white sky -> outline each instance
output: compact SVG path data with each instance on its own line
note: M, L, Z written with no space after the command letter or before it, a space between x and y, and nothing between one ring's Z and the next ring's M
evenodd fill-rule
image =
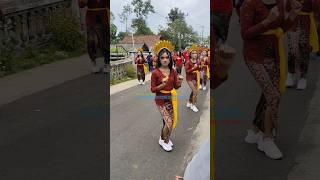
M186 18L187 23L192 26L195 32L196 31L201 37L202 27L200 26L204 26L204 30L203 33L204 37L209 36L210 32L210 0L151 0L151 2L154 7L156 13L149 15L147 22L148 27L155 33L158 33L159 25L166 27L167 22L166 18L168 14L172 8L177 7L184 13L189 15ZM122 11L123 6L132 1L130 0L111 0L110 2L111 10L115 17L114 24L117 26L118 30L117 32L121 31L125 31L125 24L121 23L120 20L119 15ZM130 27L131 19L128 22L128 27ZM134 17L134 14L131 15Z

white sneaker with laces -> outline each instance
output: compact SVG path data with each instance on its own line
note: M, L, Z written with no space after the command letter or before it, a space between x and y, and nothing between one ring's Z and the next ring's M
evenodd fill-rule
M193 112L198 112L198 110L196 106L194 105L192 105L191 108L191 110L195 111Z
M296 82L295 74L289 73L287 75L286 83L287 87L291 87L295 86Z
M164 140L159 140L159 143L162 148L166 151L168 152L173 150L172 149L172 148L169 144L168 142L168 144L163 141Z
M301 78L298 82L297 87L298 90L305 90L307 86L307 80L305 78Z
M258 142L258 148L259 150L264 152L266 155L268 157L275 160L281 159L283 156L283 155L279 149L276 144L275 144L273 139L269 137L262 137Z
M257 132L253 131L255 130L249 129L247 131L247 136L245 138L245 142L250 144L254 144L258 143L261 138L262 136L263 138L263 135L261 131Z
M173 144L171 140L170 139L168 143L172 148ZM159 144L162 142L160 141L164 142L164 141L161 137L161 135L159 139Z
M186 107L191 108L192 107L192 103L188 102L187 101Z

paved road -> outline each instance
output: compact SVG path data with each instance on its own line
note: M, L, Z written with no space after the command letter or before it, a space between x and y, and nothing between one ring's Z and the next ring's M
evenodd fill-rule
M236 48L238 52L235 63L230 72L229 80L215 91L217 123L216 134L216 152L215 156L216 160L216 180L232 180L236 179L255 180L287 180L287 176L296 163L295 156L303 151L307 151L313 147L305 146L297 146L298 140L301 132L306 122L310 101L316 91L320 91L320 89L316 89L316 82L319 81L320 73L320 61L311 61L309 74L308 87L307 91L298 91L294 89L289 89L284 95L281 102L279 126L279 145L285 156L283 160L279 161L270 160L257 150L255 145L248 145L243 140L246 134L246 129L249 127L253 117L255 106L260 95L260 90L244 63L241 53L241 40L239 32L239 26L235 17L233 17L230 29L230 34L228 44Z
M106 85L107 77L101 74L82 77L18 100L0 107L0 179L7 180L102 180L109 179L109 159L108 154L109 150L108 117L108 113L106 95L108 89Z
M179 111L180 119L176 131L173 132L172 139L174 146L174 151L167 153L159 146L158 141L162 125L162 120L154 101L154 96L150 91L150 82L143 86L136 86L111 96L111 180L170 180L174 179L175 175L183 175L186 160L191 159L189 149L192 145L193 134L199 121L205 98L209 98L209 91L201 91L199 98L199 112L195 113L185 107L186 102L185 97L189 95L190 91L185 81L182 88L178 90L179 102Z

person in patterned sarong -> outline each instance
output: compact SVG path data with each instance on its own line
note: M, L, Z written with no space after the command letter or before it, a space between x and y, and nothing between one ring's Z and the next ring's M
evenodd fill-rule
M92 68L92 73L96 73L100 72L100 68L97 67L96 59L102 56L104 57L104 61L105 65L104 64L103 72L105 73L109 72L110 64L109 58L110 50L109 45L110 41L109 32L109 18L110 20L108 1L106 0L79 0L79 8L83 8L87 7L86 17L87 39L87 48L89 56L91 60Z
M312 47L312 43L309 42L317 37L312 37L310 32L314 31L315 34L317 34L316 26L312 27L311 24L311 17L315 24L315 18L314 13L319 12L319 3L320 1L316 0L298 0L302 5L301 11L298 15L294 22L293 26L289 29L287 33L289 50L288 55L288 73L286 85L289 87L295 87L300 90L306 89L307 85L307 74L309 65L310 57L310 52L315 51L313 52L318 52L318 47ZM318 38L316 41L318 44Z
M167 41L160 41L155 47L155 52L158 57L158 61L156 69L153 70L151 77L151 92L156 94L155 98L155 102L159 110L163 120L163 124L159 141L159 145L166 151L171 151L173 146L170 136L177 122L178 117L177 108L177 101L177 97L175 89L180 88L184 77L178 74L173 67L172 51L174 49L171 43Z

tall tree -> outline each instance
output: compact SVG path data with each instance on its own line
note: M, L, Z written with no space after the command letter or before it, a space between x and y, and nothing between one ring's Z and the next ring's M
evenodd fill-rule
M174 7L176 8L171 9L168 15L167 19L168 23L167 22L168 27L166 28L160 27L159 32L159 36L160 34L163 39L167 39L171 41L175 46L175 50L180 50L189 45L192 43L198 43L198 38L197 33L195 33L192 27L187 24L185 19L187 15L178 9L179 8Z
M115 18L114 17L113 13L111 11L110 13L110 18L111 16L110 21L111 19L110 28L110 32L111 42L112 44L117 43L117 35L116 37L117 32L117 28L115 24L113 22Z
M155 13L154 8L151 3L151 0L145 0L147 1L139 0L133 0L131 3L133 7L133 12L135 13L136 17L137 18L132 19L132 24L131 26L136 29L135 35L148 35L153 34L151 30L147 25L146 20L149 14L151 13Z
M126 27L126 32L128 32L128 20L131 14L132 14L132 10L130 4L126 4L128 5L123 6L123 9L121 14L119 14L120 19L122 23L124 23Z

